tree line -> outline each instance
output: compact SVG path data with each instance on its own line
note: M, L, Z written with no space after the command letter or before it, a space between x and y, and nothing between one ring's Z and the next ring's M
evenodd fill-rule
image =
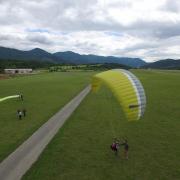
M48 68L54 65L54 63L48 62L34 61L16 60L0 60L0 70L1 74L4 70L4 69L19 68L28 68L35 69L44 68Z

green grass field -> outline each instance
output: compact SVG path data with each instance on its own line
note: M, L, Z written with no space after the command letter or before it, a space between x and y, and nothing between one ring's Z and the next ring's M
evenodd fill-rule
M180 121L180 72L170 72L146 71L141 70L133 72L139 77L143 84L147 95L147 107L145 115L142 120L135 122L127 122L124 118L118 104L109 91L105 87L96 94L90 93L80 106L66 123L46 149L38 160L23 178L25 180L55 180L68 179L78 180L82 179L95 180L102 180L106 179L111 180L119 179L126 180L180 180ZM110 149L110 145L114 136L121 138L125 137L128 139L130 147L129 160L123 159L123 148L120 152L120 156L116 158Z
M22 93L24 96L24 100L23 102L19 100L15 99L8 100L0 103L0 162L11 152L26 139L45 122L64 105L83 89L90 81L90 77L93 73L75 73L46 73L38 75L26 76L8 79L0 81L0 97L3 97L16 94ZM27 116L24 120L19 121L16 114L17 109L26 107L27 111Z

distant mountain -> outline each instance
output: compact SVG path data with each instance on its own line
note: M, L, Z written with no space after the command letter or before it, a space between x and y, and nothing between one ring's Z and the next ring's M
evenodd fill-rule
M0 59L7 60L5 59L10 60L34 60L41 61L56 62L56 58L51 54L41 49L37 48L33 49L29 51L23 51L15 49L10 48L0 47Z
M113 63L126 65L132 67L138 67L142 66L146 64L146 62L139 58L134 58L122 57L106 56L88 55L80 55L80 54L69 51L65 52L60 52L54 53L55 56L59 58L63 61L67 63L82 64L102 63Z
M101 63L99 64L106 63L111 63L120 64L132 67L134 68L143 66L147 63L141 59L137 58L120 57L108 56L86 55L80 55L80 54L69 51L63 52L59 52L52 54L38 48L33 49L29 51L23 51L15 49L10 48L0 47L0 60L22 60L29 61L27 60L34 61L42 61L54 63L74 64L88 64Z
M163 59L165 60L161 60L151 63L149 63L144 66L142 66L142 68L146 68L159 69L180 69L180 60L168 59Z
M39 48L36 48L29 51L25 51L29 53L27 54L35 59L33 60L49 61L49 62L53 61L56 62L57 60L52 54L45 51Z

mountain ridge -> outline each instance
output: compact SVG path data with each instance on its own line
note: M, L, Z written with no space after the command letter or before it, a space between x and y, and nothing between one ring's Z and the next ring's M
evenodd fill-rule
M25 51L12 48L8 48L0 46L0 59L7 60L23 60L27 61L29 60L44 61L56 63L73 64L83 64L102 63L115 63L129 66L135 68L139 67L146 64L147 63L143 60L139 58L120 57L110 56L103 56L91 54L87 55L81 54L76 53L72 51L58 52L54 53L50 53L44 50L39 48L35 48L30 50Z
M112 63L124 65L129 66L132 68L156 69L180 69L180 59L174 60L176 59L163 59L150 63L148 63L143 60L139 58L120 57L112 56L103 56L91 54L80 54L72 51L58 52L54 53L50 53L40 48L36 48L29 50L20 50L12 48L8 48L0 46L0 60L16 60L33 61L44 62L60 64L95 64Z
M0 59L7 60L35 60L44 61L55 62L55 59L53 55L52 54L45 51L39 48L35 48L31 50L27 51L20 50L12 48L0 47Z
M103 56L91 54L86 55L84 54L79 54L71 51L68 51L64 52L58 52L54 53L55 56L60 58L65 61L69 60L69 63L72 63L77 62L81 64L85 64L100 63L114 63L121 64L133 67L137 67L136 68L146 64L147 63L143 60L139 58L120 57L110 56Z
M149 63L148 63L145 65L140 68L151 69L180 69L180 59L175 59L177 60L173 59L163 59L155 62Z

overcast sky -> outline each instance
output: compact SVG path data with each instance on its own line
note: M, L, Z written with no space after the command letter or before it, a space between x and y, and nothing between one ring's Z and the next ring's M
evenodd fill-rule
M0 46L16 48L23 50L28 50L37 47L42 48L50 52L65 51L72 51L83 54L112 55L117 56L140 57L147 61L153 61L165 58L180 58L180 0L28 0L0 0Z

